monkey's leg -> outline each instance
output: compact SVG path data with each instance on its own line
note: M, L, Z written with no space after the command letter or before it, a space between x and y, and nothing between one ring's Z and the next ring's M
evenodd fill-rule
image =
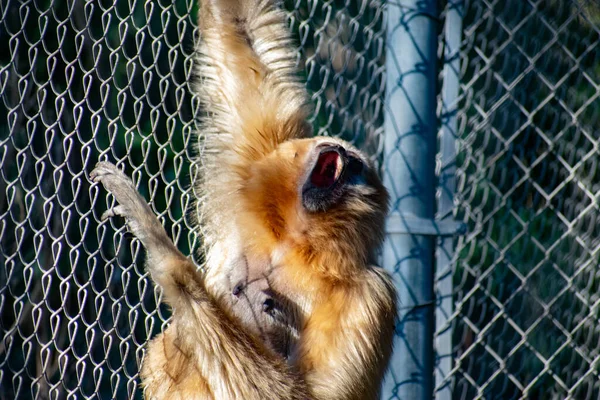
M203 280L196 271L194 265L177 249L152 211L128 177L115 166L107 162L99 162L90 177L96 182L101 182L109 192L114 195L119 205L103 214L102 219L117 215L125 217L129 228L142 242L148 253L148 267L155 282L162 287L166 302L173 306L173 322L169 328L168 346L176 349L182 356L175 372L167 360L158 363L158 369L169 370L167 374L146 369L142 375L153 385L147 386L150 398L171 398L175 395L196 392L185 382L206 381L214 398L223 399L310 399L303 379L281 357L270 351L252 335L248 334L206 290ZM169 379L152 379L155 377L169 377Z

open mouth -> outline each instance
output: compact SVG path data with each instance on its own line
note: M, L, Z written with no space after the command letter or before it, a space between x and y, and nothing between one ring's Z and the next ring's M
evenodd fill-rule
M339 201L344 192L344 188L348 173L349 156L345 149L340 145L324 143L316 147L315 152L318 152L312 162L312 168L308 177L304 183L302 189L302 203L305 209L312 212L325 211L335 204Z
M337 146L328 146L321 151L310 175L310 181L313 186L322 189L330 187L337 183L342 175L344 168L344 158L341 153L341 149Z

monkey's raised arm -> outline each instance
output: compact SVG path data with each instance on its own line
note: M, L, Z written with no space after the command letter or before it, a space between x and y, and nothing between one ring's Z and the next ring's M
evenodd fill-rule
M255 162L276 149L278 145L290 139L311 136L311 127L306 121L309 114L308 95L305 86L299 77L296 62L297 55L285 22L285 13L277 7L275 0L198 0L200 6L198 17L200 36L197 46L196 71L198 76L194 90L198 95L202 106L199 118L199 159L201 167L194 184L198 200L197 217L207 248L222 239L221 232L232 233L231 218L240 206L231 200L231 194L239 191L243 183L242 175Z
M109 192L113 194L119 204L102 215L102 219L118 215L124 217L130 230L139 238L147 251L147 267L154 281L163 289L164 301L174 309L171 327L151 343L141 372L145 393L152 399L266 399L309 399L305 384L301 377L286 364L283 359L268 350L240 326L207 290L201 277L193 264L175 246L156 217L129 178L115 166L107 162L99 162L90 177L96 182L101 182Z
M247 157L259 157L272 151L279 144L289 139L303 137L310 133L310 128L305 122L309 112L307 105L308 97L304 84L300 81L296 65L296 57L288 29L285 25L285 13L271 0L200 0L199 22L201 37L198 47L197 71L200 78L196 88L207 116L201 119L203 136L209 152L202 156L205 160L211 156L210 150L215 150L215 156L219 157L219 166L224 162L220 154L224 150L231 149L248 152Z

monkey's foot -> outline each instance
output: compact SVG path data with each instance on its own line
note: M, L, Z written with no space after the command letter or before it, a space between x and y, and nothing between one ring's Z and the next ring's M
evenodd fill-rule
M90 174L90 178L95 182L101 182L107 191L113 195L119 204L103 213L100 219L105 220L116 215L124 217L131 232L139 238L146 245L145 241L153 235L157 235L163 238L166 234L162 226L143 197L138 192L130 178L114 165L108 162L99 162Z

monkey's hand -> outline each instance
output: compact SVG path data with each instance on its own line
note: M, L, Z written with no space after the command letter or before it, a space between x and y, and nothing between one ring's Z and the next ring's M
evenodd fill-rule
M157 261L169 256L183 256L174 245L166 233L163 227L145 200L138 192L130 178L114 165L108 162L99 162L90 174L91 179L95 182L101 182L108 192L114 196L118 204L102 214L101 219L105 220L116 215L124 217L131 232L138 237L148 252L149 257Z
M131 232L140 239L147 252L147 268L150 272L154 281L163 288L164 300L173 306L192 296L197 300L206 298L203 283L193 263L179 251L168 236L160 222L144 199L137 191L132 181L120 170L114 165L108 162L99 162L89 176L95 182L101 182L108 192L112 194L119 204L103 213L101 217L102 220L118 215L124 217Z

